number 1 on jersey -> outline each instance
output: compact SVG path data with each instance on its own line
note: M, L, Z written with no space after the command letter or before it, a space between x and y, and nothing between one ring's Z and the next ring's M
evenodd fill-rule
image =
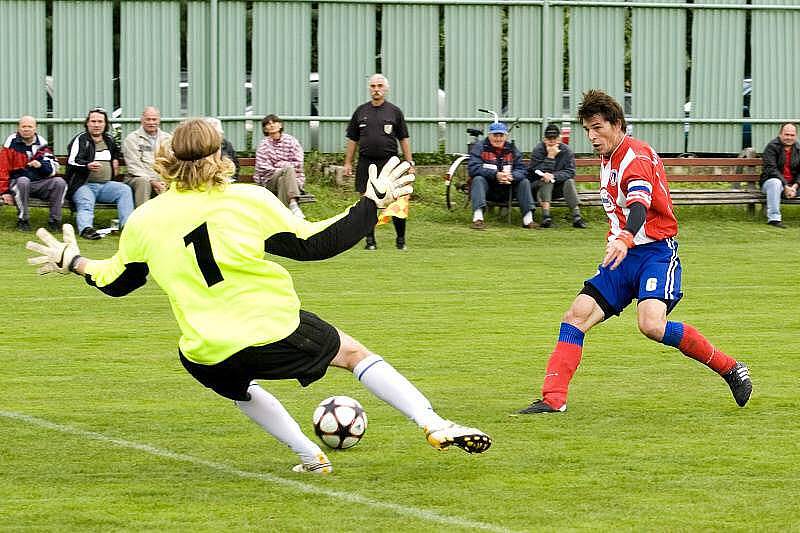
M208 287L210 287L224 280L218 265L216 264L210 242L207 225L205 222L184 236L185 245L194 244L194 250L198 265Z

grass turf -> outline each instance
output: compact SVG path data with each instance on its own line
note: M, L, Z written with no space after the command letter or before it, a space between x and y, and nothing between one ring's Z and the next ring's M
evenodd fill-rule
M588 209L589 230L574 230L558 216L556 230L525 231L492 214L487 232L470 231L467 209L447 212L441 208L441 185L433 178L421 178L409 225L408 252L394 250L391 228L378 228L378 252L353 249L332 260L309 264L278 260L291 271L304 305L382 354L425 392L442 415L483 429L494 437L494 446L483 456L434 452L414 425L366 392L348 373L333 368L326 378L304 390L292 381L264 383L311 434L310 416L317 402L331 394L347 394L362 402L371 420L364 440L353 449L331 454L336 474L325 479L289 473L294 455L183 371L176 357L177 330L164 295L152 282L124 299L111 299L74 277L37 277L25 263L27 234L14 231L13 210L0 209L0 281L4 289L4 338L0 346L0 457L0 529L27 531L189 530L212 531L239 529L355 531L609 529L642 530L797 530L800 518L796 500L800 476L797 424L798 398L796 322L800 305L794 296L800 219L797 209L785 209L788 231L772 229L740 208L679 208L685 298L670 318L692 323L721 348L749 364L756 389L749 405L737 408L724 381L697 363L637 333L633 308L589 333L564 416L509 417L538 394L545 363L554 343L561 315L602 256L605 225L601 212ZM313 218L331 215L354 197L312 183L318 202L305 210ZM94 258L112 254L117 238L80 242L83 253ZM47 213L36 210L32 223L43 224ZM101 211L99 227L115 215Z

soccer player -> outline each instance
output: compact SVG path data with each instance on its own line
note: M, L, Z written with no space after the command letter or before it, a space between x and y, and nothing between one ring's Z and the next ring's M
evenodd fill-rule
M314 224L293 215L274 195L262 187L227 183L234 166L220 155L221 135L203 119L190 119L174 130L171 147L162 147L154 167L169 185L169 190L135 209L121 235L118 250L111 259L95 260L81 257L71 225L63 225L64 243L42 228L36 234L45 243L27 242L27 248L43 255L29 259L30 264L40 265L39 274L76 272L107 295L122 296L145 284L148 273L167 294L182 334L179 343L179 359L188 372L204 385L234 402L245 414L297 454L302 462L293 468L294 472L332 473L331 463L319 446L305 436L296 422L275 397L256 383L254 379L297 379L304 387L324 376L328 365L348 369L369 390L422 427L429 443L440 451L454 445L472 454L488 450L492 440L480 430L460 426L438 416L425 396L388 363L349 336L308 311L302 310L289 273L281 266L264 258L265 252L298 260L322 260L350 248L375 226L378 208L412 192L413 176L407 175L408 165L392 158L379 173L373 165L364 197L342 214Z
M678 257L677 226L664 167L658 155L648 144L626 135L626 123L622 108L616 100L599 90L589 90L584 96L578 111L578 117L594 150L601 155L600 182L600 197L610 225L605 255L595 276L589 279L564 316L556 346L549 359L542 388L542 397L517 413L526 414L562 412L566 410L569 383L581 360L584 336L590 328L614 315L619 315L636 297L638 325L641 332L650 339L678 349L685 355L711 368L727 382L738 405L743 408L751 395L752 385L748 368L712 345L700 332L687 323L667 320L667 315L681 299L681 265Z

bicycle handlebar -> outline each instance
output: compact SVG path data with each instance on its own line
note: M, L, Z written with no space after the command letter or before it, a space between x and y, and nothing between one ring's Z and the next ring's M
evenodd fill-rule
M485 113L490 114L493 116L494 122L500 122L498 114L495 111L487 109L479 108L476 111Z
M496 112L492 110L483 108L478 108L477 111L480 112L492 115L494 122L500 122L500 118ZM519 123L520 118L518 116L508 127L510 133Z

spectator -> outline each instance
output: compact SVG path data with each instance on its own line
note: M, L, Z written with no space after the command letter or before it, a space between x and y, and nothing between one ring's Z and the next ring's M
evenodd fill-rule
M532 183L534 196L540 205L542 210L541 228L550 228L553 224L550 209L551 199L564 197L572 213L573 227L580 228L588 227L580 214L579 198L574 179L575 173L575 156L568 145L560 142L559 138L561 133L559 127L554 124L548 124L545 129L543 141L537 144L532 151L528 175Z
M375 74L369 78L370 101L357 107L350 120L346 133L347 140L344 164L344 175L353 176L352 163L357 144L359 151L358 163L355 175L356 190L361 194L365 192L368 176L368 167L373 164L380 168L392 157L398 156L398 141L404 158L411 166L409 173L415 173L407 127L403 113L399 108L386 100L390 87L388 79L381 74ZM406 224L408 213L408 199L404 197L397 203L389 207L396 233L396 248L402 250L406 250ZM377 247L374 230L366 235L366 250L373 250Z
M133 214L113 258L99 261L81 257L71 226L65 224L62 243L42 228L36 234L44 243L27 242L27 249L43 254L28 260L41 274L74 272L108 295L121 297L144 285L149 273L168 295L181 333L178 352L182 365L197 381L233 403L254 422L296 453L301 462L291 469L297 473L331 474L332 464L317 443L308 438L280 401L254 380L297 379L304 387L322 378L330 365L346 369L368 390L413 421L425 432L427 442L438 451L456 446L470 453L482 453L492 445L490 437L477 429L460 426L438 416L428 399L390 364L345 333L315 315L302 309L290 275L281 265L265 258L265 253L300 260L322 260L351 248L376 223L377 209L410 192L413 178L405 175L406 165L393 158L380 174L372 176L364 198L344 212L319 224L295 218L275 197L259 187L225 183L233 165L220 156L220 138L209 123L195 119L180 124L174 131L171 151L160 152L155 166L173 184L165 194Z
M297 199L305 182L305 177L303 168L304 154L302 147L298 140L292 136L283 132L283 124L278 116L271 114L262 119L262 130L265 136L257 148L255 162L254 182L266 188L275 195L298 217L305 218L298 204Z
M93 227L95 202L116 203L120 228L123 227L134 208L131 188L118 180L120 150L112 137L108 134L109 124L106 111L101 108L93 108L89 112L85 121L85 131L76 135L67 146L68 156L66 177L68 184L68 197L72 198L76 208L76 220L79 233L83 238L91 240L101 239L101 235Z
M471 150L468 163L468 172L472 180L470 190L473 212L472 229L483 230L485 225L483 212L486 206L487 198L494 201L506 201L511 193L515 194L523 217L522 224L523 228L529 229L537 227L533 220L534 203L531 190L531 184L527 177L527 170L523 162L521 153L508 139L508 127L503 122L493 122L488 129L488 133L485 139L476 143Z
M38 134L36 120L30 116L23 116L19 119L17 132L9 135L3 144L6 171L0 171L0 191L3 195L3 201L9 205L16 204L18 211L17 228L22 231L30 231L29 214L29 198L32 197L47 201L49 205L48 227L57 231L61 227L62 209L67 187L64 179L55 175L59 169L59 165L50 148L46 139Z
M225 138L221 122L219 119L212 117L207 117L206 120L215 127L222 139L221 150L222 155L232 161L236 170L231 178L231 182L238 180L240 171L240 164L234 148L231 142Z
M785 228L782 219L780 208L781 197L792 198L797 196L800 183L800 147L798 143L796 126L792 123L786 123L781 126L778 136L765 146L762 157L762 174L760 183L767 200L767 224L779 228Z
M161 117L160 112L156 107L149 106L144 108L140 119L141 127L128 135L125 139L122 146L122 153L125 159L126 171L123 181L132 188L136 208L155 195L160 194L166 190L166 184L152 168L155 158L155 153L162 144L168 142L171 136L160 128Z

